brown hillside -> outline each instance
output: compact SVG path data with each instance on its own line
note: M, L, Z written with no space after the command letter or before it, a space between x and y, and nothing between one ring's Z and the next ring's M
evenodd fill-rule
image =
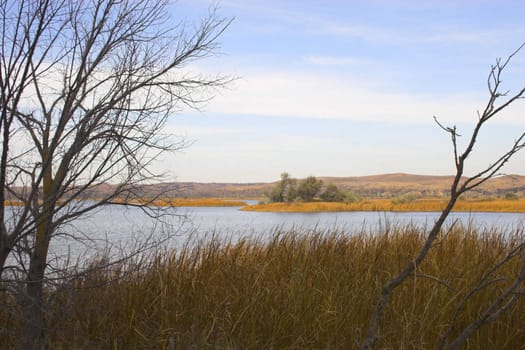
M318 177L326 184L332 183L346 191L352 191L362 196L371 197L395 197L409 193L431 197L446 196L453 180L453 176L435 176L395 173L388 174L354 177ZM269 183L195 183L187 182L170 184L178 189L175 196L190 197L220 197L243 198L263 197L276 185L277 181ZM471 192L469 196L501 196L508 192L513 192L525 197L525 176L519 175L506 175L489 180L481 187Z
M332 177L326 177L322 178L325 183L333 183L342 188L347 190L351 190L362 195L376 197L391 197L401 195L412 192L426 196L442 196L447 194L453 180L453 176L434 176L397 173L393 174L389 174L355 177L346 177L342 178ZM525 176L517 175L507 175L491 179L468 195L473 196L501 196L508 192L514 192L525 195Z
M352 177L318 177L326 184L332 183L345 191L352 191L363 197L378 198L392 198L408 194L426 197L438 197L447 196L453 176L432 176L395 173L388 174ZM268 183L214 183L180 182L164 183L142 186L136 193L141 196L148 197L158 196L176 198L208 198L212 197L221 198L264 198L278 182L277 181ZM467 195L471 197L500 197L509 192L514 192L520 197L525 198L525 176L519 175L506 175L489 180L479 188ZM100 185L84 195L88 198L99 198L110 189L112 185Z

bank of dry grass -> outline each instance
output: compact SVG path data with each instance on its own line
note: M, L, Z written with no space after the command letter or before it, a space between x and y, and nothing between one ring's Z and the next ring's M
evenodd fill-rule
M141 205L181 207L225 207L246 206L246 202L241 200L217 198L159 198L155 199L127 200L117 198L112 201L113 203L124 204L124 203ZM22 206L23 204L21 201L11 200L4 201L4 205L9 206Z
M441 211L446 205L447 199L419 199L410 201L406 201L393 199L364 199L360 201L351 203L331 202L303 202L281 203L269 203L246 206L241 209L248 211L271 212L325 212L348 211L382 211L405 212L430 212ZM461 200L456 203L454 211L473 212L525 212L525 199L515 200L494 199L490 200Z
M244 201L232 199L214 198L162 198L150 199L144 198L146 199L138 200L126 201L126 203L133 204L143 205L158 206L167 207L165 206L180 207L225 207L246 206L246 202ZM124 203L124 200L115 199L113 202L118 203Z
M245 206L246 202L238 200L217 198L166 198L164 199L158 199L154 201L154 205L163 206L188 207L226 207Z
M245 240L230 242L213 239L175 251L158 252L146 259L132 261L90 272L63 285L49 294L50 308L47 319L50 348L58 349L353 349L363 334L371 308L383 283L410 261L423 241L421 229L406 227L373 234L365 233L351 235L341 232L276 232L270 240ZM379 349L422 349L433 348L463 298L471 289L479 277L518 244L518 239L508 239L498 231L474 232L467 228L457 228L435 247L417 273L395 292L382 329ZM468 349L519 349L525 344L525 303L521 299L511 311L492 324L481 329L469 342ZM518 271L518 261L513 260L489 278L491 282L467 302L457 321L456 329L460 329L477 317L481 311ZM0 315L0 348L11 348L19 339L17 308L0 293L4 307Z

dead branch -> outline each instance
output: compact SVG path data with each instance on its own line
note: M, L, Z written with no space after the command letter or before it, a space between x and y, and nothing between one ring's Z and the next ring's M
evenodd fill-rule
M479 133L486 123L519 99L523 98L525 91L525 86L510 96L508 91L501 92L501 75L513 57L525 47L525 42L520 47L508 56L506 60L502 62L499 58L495 65L491 67L487 80L489 95L487 105L479 116L466 147L460 155L458 149L457 140L458 134L455 126L447 127L434 118L439 127L450 135L453 148L453 152L456 169L456 173L450 189L450 198L445 208L430 230L424 243L417 255L399 274L387 282L383 287L377 302L373 307L366 335L361 344L360 349L365 350L372 349L380 337L380 324L391 297L396 288L402 284L406 279L416 271L419 265L423 262L438 236L446 219L453 208L460 195L477 187L489 179L497 175L502 168L514 155L525 147L525 134L521 134L504 154L493 162L489 166L463 181L465 163L473 151L477 141ZM494 302L492 306L488 308L482 320L477 320L463 332L456 342L461 343L479 327L503 312L513 303L505 304L502 308L497 309L510 295L515 296L515 291L522 280L521 273L514 284ZM501 98L506 98L502 103L496 104Z

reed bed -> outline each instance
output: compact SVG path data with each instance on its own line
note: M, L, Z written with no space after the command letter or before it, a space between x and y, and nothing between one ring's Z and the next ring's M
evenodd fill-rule
M410 262L423 241L424 232L419 227L387 227L382 233L369 233L276 231L271 239L242 239L234 242L211 238L200 243L190 243L175 251L158 251L149 256L106 267L104 259L90 262L86 273L48 290L49 309L47 319L49 348L57 349L355 349L366 328L371 308L384 282ZM475 287L479 278L521 242L522 237L495 230L476 232L468 227L456 227L439 241L418 271L395 292L382 327L379 349L425 349L434 347L467 293ZM511 311L478 332L470 340L466 349L520 349L525 343L525 302L521 299ZM487 285L466 302L454 325L452 335L478 317L494 296L506 286L519 269L519 262L513 259L495 272ZM19 339L19 312L15 302L2 293L0 297L4 307L0 315L0 348L12 348Z
M271 212L325 212L348 211L381 211L404 212L430 212L441 211L446 205L448 199L419 199L411 201L398 201L390 199L365 199L360 201L351 203L333 202L303 202L281 203L271 203L252 205L243 207L242 210L248 211ZM454 211L459 212L525 212L525 199L515 200L494 199L492 200L459 200L455 206Z

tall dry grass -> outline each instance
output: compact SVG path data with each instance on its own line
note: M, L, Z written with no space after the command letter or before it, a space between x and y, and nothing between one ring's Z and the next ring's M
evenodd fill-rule
M422 230L410 227L388 227L382 233L308 232L276 232L270 240L246 239L234 242L211 238L203 243L189 244L176 251L158 251L149 257L98 269L104 260L91 262L91 271L49 291L48 330L50 348L59 349L353 349L362 337L371 308L384 282L411 260L423 241ZM457 307L483 274L521 241L519 237L509 237L496 230L477 232L468 227L454 229L433 248L425 263L410 280L396 291L382 328L380 349L432 349L442 332L447 328ZM520 349L525 343L525 302L521 299L511 311L495 322L481 329L469 342L468 349ZM518 261L512 260L490 278L490 283L465 304L454 328L455 333L478 316L482 310L518 270ZM12 348L19 338L18 310L14 300L8 300L5 293L0 295L4 307L0 315L0 348Z

